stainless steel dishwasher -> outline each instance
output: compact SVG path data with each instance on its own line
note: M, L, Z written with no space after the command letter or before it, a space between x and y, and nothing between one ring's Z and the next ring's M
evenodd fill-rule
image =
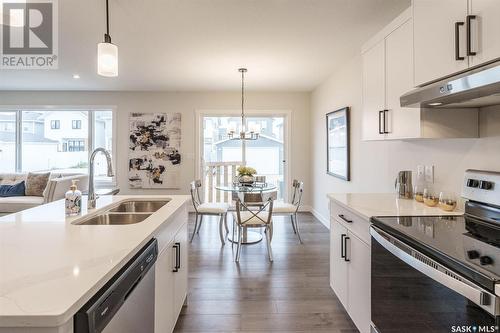
M74 333L154 333L154 307L155 299L154 295L155 275L154 265L158 254L156 238L152 240L145 246L94 296L74 315Z

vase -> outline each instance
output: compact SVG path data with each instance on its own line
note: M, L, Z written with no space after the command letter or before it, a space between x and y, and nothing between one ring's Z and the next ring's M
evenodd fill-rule
M239 176L238 180L240 184L245 186L246 185L251 185L255 182L255 178L253 176L249 175L241 175L243 176Z

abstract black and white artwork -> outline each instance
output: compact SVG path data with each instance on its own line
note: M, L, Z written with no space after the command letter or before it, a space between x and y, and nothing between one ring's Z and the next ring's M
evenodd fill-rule
M156 188L171 189L176 189L180 188L179 180L180 176L181 160L180 146L181 144L181 113L131 113L129 121L130 126L129 149L129 184L131 188L147 188L152 189Z

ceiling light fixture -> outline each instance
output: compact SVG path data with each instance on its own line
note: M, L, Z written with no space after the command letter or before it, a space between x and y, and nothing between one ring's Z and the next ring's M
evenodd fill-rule
M432 102L434 103L430 103L427 105L432 106L439 106L443 104L442 102Z
M245 93L244 88L245 88L244 81L244 76L247 71L247 68L241 68L237 70L241 73L241 131L239 132L239 136L235 136L236 132L235 130L230 130L228 134L229 139L234 140L257 140L259 137L259 133L252 130L248 132L246 130L245 118L244 107L245 102L244 93Z
M102 76L109 77L114 77L118 76L118 49L116 45L112 44L111 40L111 36L109 34L109 7L108 0L106 0L106 32L104 35L104 42L98 44L98 74Z
M73 74L73 79L80 79L80 75L78 74Z

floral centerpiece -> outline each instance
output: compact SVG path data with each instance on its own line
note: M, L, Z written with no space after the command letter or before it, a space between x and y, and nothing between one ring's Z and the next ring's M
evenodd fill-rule
M238 180L240 184L245 185L249 185L253 184L255 180L254 176L257 172L254 168L250 167L241 166L237 168L238 176Z

